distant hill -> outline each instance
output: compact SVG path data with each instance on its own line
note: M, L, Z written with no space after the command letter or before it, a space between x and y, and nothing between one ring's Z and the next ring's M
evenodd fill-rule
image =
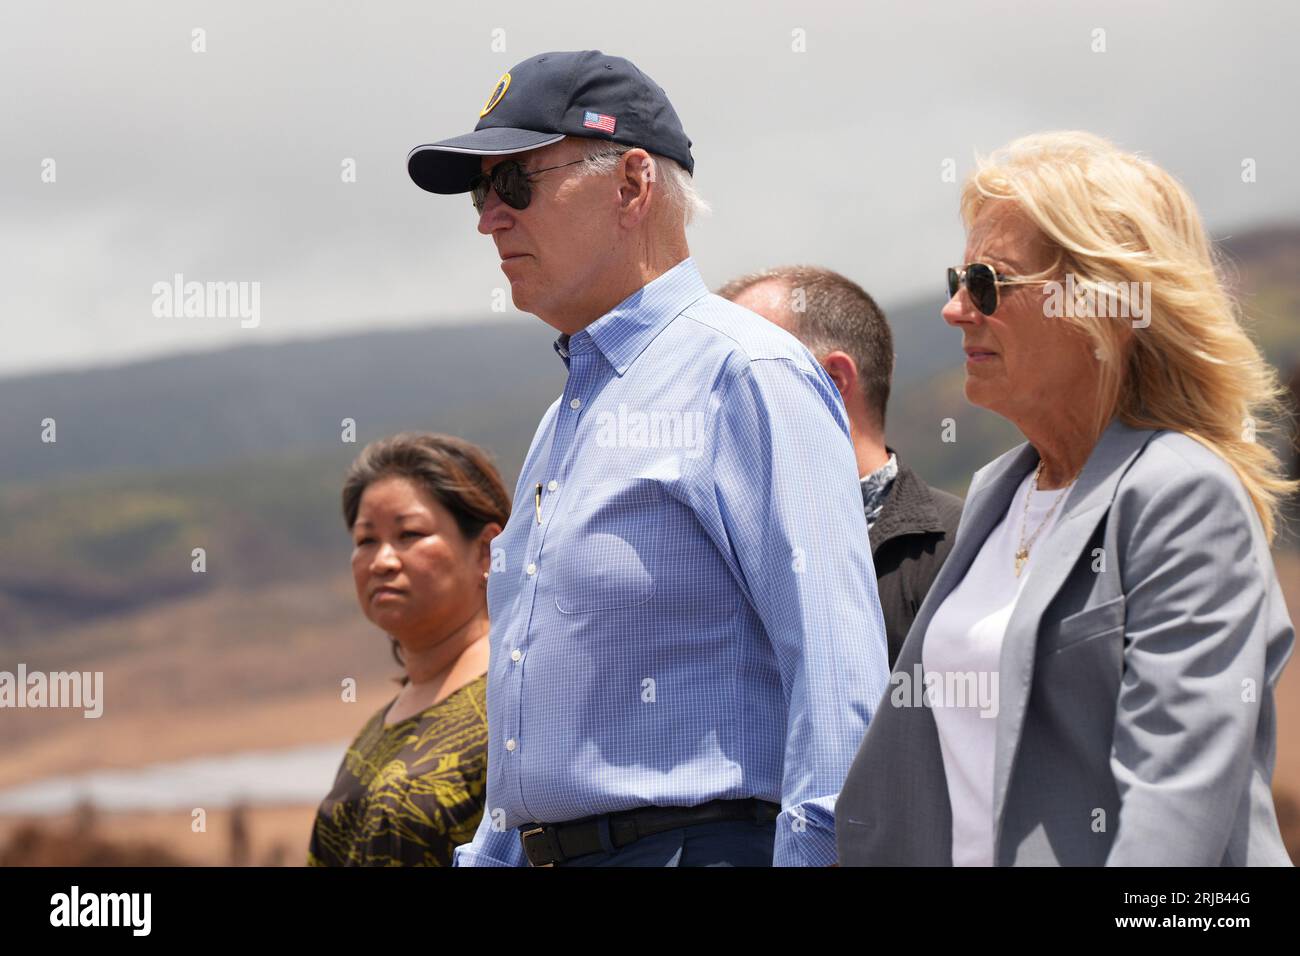
M1284 381L1300 368L1300 226L1277 225L1242 232L1225 238L1218 246L1229 264L1231 284L1240 304L1248 326L1268 358L1280 371Z
M315 340L244 346L80 371L44 373L0 379L0 483L103 473L148 474L161 470L190 469L249 457L340 449L341 419L356 420L358 445L404 427L454 432L521 460L541 413L563 387L564 366L551 347L555 333L531 316L480 324L382 331ZM40 442L42 419L57 421L57 444Z
M381 331L321 339L236 347L83 370L50 372L0 378L0 484L116 472L127 474L194 468L263 455L307 453L340 448L341 419L351 417L358 423L358 444L402 428L426 428L456 433L497 450L504 468L517 468L541 413L564 387L564 367L550 345L557 334L531 315L464 325ZM937 316L943 301L902 305L891 314L899 329L899 383L924 378L960 360L954 334ZM48 417L57 421L57 443L41 443L41 422Z

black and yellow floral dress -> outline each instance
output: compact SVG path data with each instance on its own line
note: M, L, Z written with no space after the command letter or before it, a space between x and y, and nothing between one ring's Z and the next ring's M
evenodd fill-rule
M386 705L367 722L345 754L332 789L318 810L308 853L308 866L450 866L454 847L471 841L482 816L485 799L488 737L486 699L486 676L481 676L420 713L385 728Z

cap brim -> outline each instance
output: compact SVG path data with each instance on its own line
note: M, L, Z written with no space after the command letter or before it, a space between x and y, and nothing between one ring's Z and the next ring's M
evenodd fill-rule
M565 134L503 127L489 127L436 143L417 146L408 155L408 171L413 181L424 190L440 194L454 194L468 192L474 177L481 171L481 156L501 155L539 148L565 139Z

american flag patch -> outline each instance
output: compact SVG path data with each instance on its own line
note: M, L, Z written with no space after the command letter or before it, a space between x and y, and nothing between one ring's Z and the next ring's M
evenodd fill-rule
M598 129L610 134L614 133L616 121L615 117L590 111L586 111L584 116L583 127Z

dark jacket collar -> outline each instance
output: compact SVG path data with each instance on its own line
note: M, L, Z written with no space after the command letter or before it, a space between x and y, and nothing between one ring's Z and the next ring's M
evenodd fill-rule
M905 535L944 532L945 528L940 518L929 486L899 458L898 463L898 474L892 484L881 512L869 532L869 537L873 551L887 540Z

